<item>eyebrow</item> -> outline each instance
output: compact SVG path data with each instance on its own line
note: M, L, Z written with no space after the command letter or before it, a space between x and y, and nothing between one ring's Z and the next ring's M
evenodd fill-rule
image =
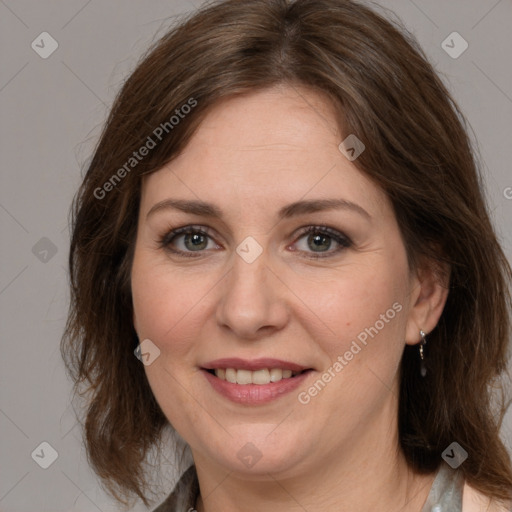
M315 199L313 200L303 200L292 203L281 208L278 213L278 219L285 219L300 215L335 209L342 210L352 211L361 215L371 221L371 215L363 208L357 204L343 199ZM146 218L159 211L170 209L178 210L183 212L200 216L220 219L224 216L222 210L214 204L198 200L166 199L155 204L149 211Z

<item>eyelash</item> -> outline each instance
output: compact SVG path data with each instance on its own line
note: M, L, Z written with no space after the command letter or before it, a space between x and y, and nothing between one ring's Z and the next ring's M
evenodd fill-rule
M340 247L334 251L330 251L324 255L312 253L306 258L313 259L318 259L331 257L337 254L343 250L352 246L352 241L345 235L334 229L324 226L317 226L313 225L302 229L298 235L296 241L311 233L326 235L338 243ZM190 225L174 229L168 232L158 239L159 248L166 250L180 256L193 258L200 257L200 254L196 255L190 252L173 249L170 246L174 239L183 234L197 234L209 237L210 230L201 226ZM198 253L205 252L204 251L197 251Z

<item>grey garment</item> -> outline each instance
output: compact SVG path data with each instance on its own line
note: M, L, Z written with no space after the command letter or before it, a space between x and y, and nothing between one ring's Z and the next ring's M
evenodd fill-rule
M426 501L421 512L462 512L462 499L464 483L464 479L461 473L453 469L443 462L439 469Z
M452 469L443 462L435 478L429 494L421 512L462 512L462 497L464 481L461 473ZM173 491L166 500L152 512L191 512L195 511L195 504L200 491L194 464L187 469L176 485Z
M153 512L190 512L195 511L195 505L199 492L199 485L194 464L187 469L178 482L172 492L164 502L156 508Z

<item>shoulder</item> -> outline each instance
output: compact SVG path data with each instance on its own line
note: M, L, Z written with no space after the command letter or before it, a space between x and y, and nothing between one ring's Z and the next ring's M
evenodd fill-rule
M498 505L496 502L472 487L466 482L463 489L463 502L462 512L508 512L512 511L512 502L508 506Z

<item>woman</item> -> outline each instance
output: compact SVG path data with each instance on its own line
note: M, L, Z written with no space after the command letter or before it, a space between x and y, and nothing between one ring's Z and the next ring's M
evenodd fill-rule
M480 178L459 110L412 37L364 6L342 0L259 0L248 2L227 0L203 9L164 36L139 64L118 95L75 202L70 260L72 300L62 351L77 389L89 397L84 428L89 461L119 502L136 495L147 504L151 487L145 467L151 448L161 448L163 432L176 431L189 447L194 461L158 511L318 510L355 511L508 511L512 494L512 462L498 434L504 410L493 409L491 397L505 372L510 320L510 268L496 239L482 194Z

